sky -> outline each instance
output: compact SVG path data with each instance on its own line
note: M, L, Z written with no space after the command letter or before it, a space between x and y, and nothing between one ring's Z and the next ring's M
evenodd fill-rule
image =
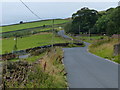
M118 5L117 0L115 0L113 1L115 2L111 2L114 0L107 0L103 0L103 3L102 0L94 0L96 1L88 0L49 0L49 3L48 0L22 0L24 2L26 2L26 3L30 8L31 9L40 17L43 19L47 19L60 18L66 18L71 17L73 13L74 13L78 10L79 10L83 7L89 7L90 9L94 9L99 11L109 9L107 8L116 7ZM2 1L3 3L0 3L1 4L2 4L2 8L0 4L0 13L2 13L2 15L0 15L0 25L5 25L19 23L19 21L23 20L23 21L27 22L31 21L35 21L38 20L20 1L20 0L4 0L4 3L3 1L3 0ZM30 1L28 2L26 1ZM90 2L87 2L88 1ZM100 2L97 2L98 1ZM110 2L107 2L108 1Z
M120 1L120 0L23 0L21 1L28 2L116 2ZM0 0L0 2L19 2L19 0Z

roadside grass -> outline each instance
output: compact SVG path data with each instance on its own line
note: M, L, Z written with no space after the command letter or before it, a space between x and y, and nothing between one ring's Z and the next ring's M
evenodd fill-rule
M56 47L54 48L52 48L48 49L42 57L43 58L37 59L39 58L33 58L36 60L30 64L28 59L27 62L24 60L19 61L15 62L11 62L7 64L7 71L4 70L3 75L4 79L3 77L4 86L7 88L67 88L67 84L66 79L64 75L65 74L64 65L62 64L63 54L62 48ZM31 62L31 60L29 61Z
M86 36L76 36L78 37L73 37L73 39L81 40L89 43L94 43L95 40L106 39L108 37L106 36L90 36L92 37Z
M50 45L54 43L62 43L71 42L68 40L66 40L61 37L55 36L54 34L50 33L44 33L46 34L43 33L41 34L32 35L24 37L20 38L22 37L17 38L17 50L23 50L29 48L31 48L39 46ZM13 48L14 50L15 41L13 37L12 38L2 39L2 47L1 45L2 49L2 54L12 52Z
M43 57L43 59L41 61L40 65L45 72L51 74L49 75L53 75L55 78L54 77L55 81L56 82L53 82L57 84L51 87L55 87L58 88L56 87L63 88L67 87L67 86L64 75L65 74L63 62L62 61L63 57L63 53L62 48L58 47L55 48L51 48L49 52L48 50L48 54L47 52L45 57ZM45 68L45 64L46 62L46 66ZM58 83L56 83L57 80Z
M114 45L118 43L119 43L118 40L119 39L110 38L106 36L94 36L88 37L90 36L78 36L74 37L72 36L73 39L84 41L90 43L92 44L88 47L88 48L90 52L98 56L111 60L115 62L120 63L120 62L119 58L120 60L120 55L116 56L114 56Z
M99 40L95 42L89 46L89 51L94 54L101 57L114 61L120 63L119 59L118 61L118 56L114 56L114 45L118 43L118 39L114 39L112 38L108 40Z
M41 26L46 25L52 25L52 20L46 20L42 21L32 22L26 23L15 25L4 26L0 27L0 29L3 29L1 30L0 31L1 34L3 32L14 31L22 29L32 28ZM70 20L64 19L56 19L55 21L54 19L54 24L59 24L68 22Z

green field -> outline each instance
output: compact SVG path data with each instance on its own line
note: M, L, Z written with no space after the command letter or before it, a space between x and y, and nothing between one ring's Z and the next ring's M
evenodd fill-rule
M37 27L45 25L52 25L53 20L52 22L52 20L47 20L45 21L33 22L20 24L16 25L13 25L0 27L0 29L2 28L2 30L0 30L0 32L0 33L5 32L14 31L24 29ZM54 24L59 24L68 22L70 20L62 19L56 19L58 20L54 20Z
M42 33L40 34L32 35L20 38L17 39L17 46L18 50L23 50L24 49L31 48L39 46L48 45L52 44L52 38L53 34L51 33ZM14 48L15 42L14 38L12 37L13 38L2 39L2 54L10 52L12 52L13 48ZM62 39L64 38L54 36L53 41L53 43L61 43L68 42L68 40Z

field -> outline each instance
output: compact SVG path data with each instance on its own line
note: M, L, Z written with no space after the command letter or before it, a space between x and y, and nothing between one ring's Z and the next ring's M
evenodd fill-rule
M7 65L7 71L3 73L4 80L3 78L4 86L7 88L66 88L67 86L65 75L66 73L65 74L63 63L62 65L63 53L62 48L58 47L53 47L55 48L50 48L38 50L35 51L30 53L30 56L25 58L17 58L19 57L13 58L6 63ZM35 27L37 27L47 25L52 25L52 20L48 20L46 21L38 22L21 24L17 25L6 26L2 27L3 29L2 33L3 32L7 32L9 33L4 33L4 38L0 38L0 47L3 47L1 48L0 49L0 54L3 54L12 52L14 50L22 50L30 48L39 47L37 46L51 45L57 43L63 43L72 42L72 41L64 39L65 38L60 37L56 34L60 29L59 27L64 23L68 21L69 20L55 20L54 30L53 34L51 31L48 32L48 30L50 30L54 29L50 26L51 27L47 26L38 28L34 28ZM26 29L29 28L28 30L17 31L17 30ZM10 77L9 81L6 77ZM16 31L14 32L8 32L10 31ZM47 31L45 32L40 32L42 31ZM29 29L32 28L33 28L35 29ZM14 37L17 36L17 38ZM10 72L14 71L13 72L13 73Z
M53 29L52 26L51 28L53 21L51 20L42 20L44 21L39 21L26 23L14 25L4 26L0 27L0 30L2 27L2 31L0 31L0 33L3 32L8 32L10 33L4 33L2 37L4 38L2 39L0 39L0 42L3 42L1 43L0 44L0 48L1 46L0 50L0 54L3 54L12 52L14 49L15 43L16 41L14 40L15 36L15 35L20 36L17 39L17 50L21 50L29 48L37 47L38 46L49 45L53 43L58 43L62 43L67 42L67 41L60 37L54 37L54 39L52 43L52 39L53 35L52 33L48 33L48 31ZM70 20L64 19L57 19L55 20L54 21L54 30L55 29L59 30L61 28L58 28L64 24L62 23L65 23L69 21ZM27 30L19 31L16 30L20 30L22 29L29 29ZM36 27L41 27L39 26L44 26L46 27L37 28L33 28ZM46 33L40 32L42 31L47 31ZM10 31L16 31L18 32L9 32ZM45 25L51 25L51 26L45 26ZM32 28L34 29L31 29Z
M40 33L42 34L37 34L24 37L20 38L22 37L17 38L17 47L18 49L16 50L21 50L29 48L37 47L38 46L49 45L53 43L61 43L63 43L69 41L64 39L60 37L58 37L56 36L51 33ZM3 39L2 42L2 54L10 52L12 52L13 48L14 48L15 42L14 38L13 37L11 38ZM53 42L52 41L52 36L53 38Z
M24 29L30 28L39 27L45 25L52 25L53 21L51 20L47 20L43 21L40 21L27 23L20 24L7 26L0 27L1 30L2 27L2 31L0 30L0 33L5 32L14 31ZM70 20L62 19L56 19L55 21L54 19L54 24L59 24L68 22Z

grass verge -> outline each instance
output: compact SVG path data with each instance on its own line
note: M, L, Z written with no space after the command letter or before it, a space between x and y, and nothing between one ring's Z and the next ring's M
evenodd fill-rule
M101 57L111 60L115 62L120 63L120 60L118 60L119 58L118 57L120 56L114 56L114 45L118 43L118 40L116 39L112 39L112 38L108 40L99 40L95 42L89 46L89 51L94 54Z
M17 50L23 50L29 48L31 48L39 46L50 45L54 43L61 43L72 42L69 40L67 40L61 37L57 36L53 35L55 34L49 33L41 33L39 34L31 35L23 37L21 37L17 38ZM15 42L16 42L13 37L12 38L2 39L2 44L0 44L1 45L3 46L1 46L0 47L2 47L2 53L0 53L0 54L4 54L7 53L12 52L13 49L14 51Z
M120 58L120 55L116 56L114 56L114 45L118 43L119 43L118 40L119 39L111 38L110 38L106 36L90 36L92 37L84 36L79 36L75 37L71 37L74 39L84 41L92 44L88 47L89 51L90 52L98 56L102 57L106 59L108 59L115 62L120 63L120 59L119 61Z

